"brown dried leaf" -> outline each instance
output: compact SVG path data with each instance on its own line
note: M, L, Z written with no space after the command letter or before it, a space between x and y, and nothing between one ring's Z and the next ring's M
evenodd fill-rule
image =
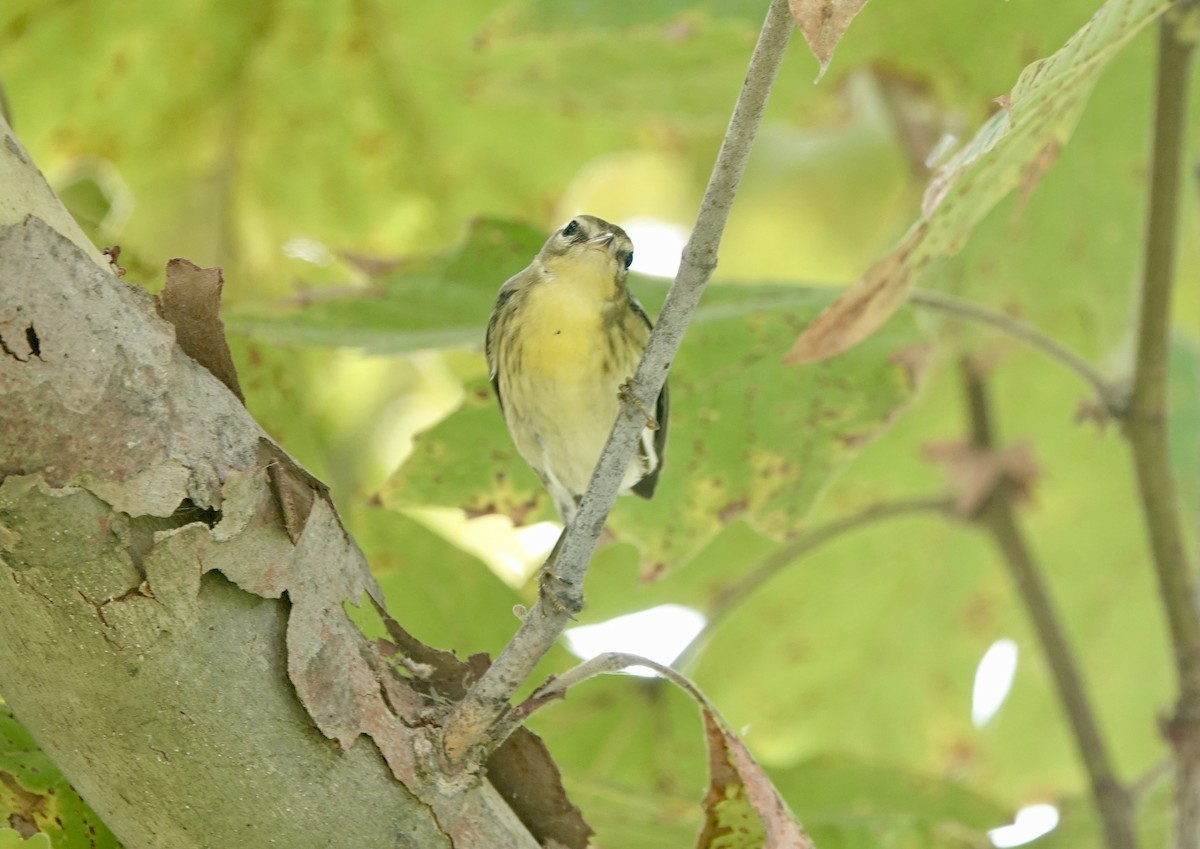
M965 519L975 515L999 482L1005 480L1012 484L1019 496L1027 497L1039 471L1028 442L1020 442L999 450L983 449L964 443L956 442L928 445L923 448L923 455L942 467L955 494L955 512Z
M223 281L221 268L201 268L186 260L177 258L167 263L165 286L156 300L159 315L175 327L177 344L186 354L208 370L223 383L244 403L244 398L225 336L224 327L219 315L220 299Z
M305 470L280 448L267 439L259 439L257 461L259 467L265 468L270 486L284 526L292 542L296 543L302 534L315 500L319 496L328 500L328 487Z
M487 777L541 846L561 846L565 849L587 849L592 831L577 807L570 802L563 787L560 772L541 738L526 728L519 728L489 758L486 765Z
M789 9L794 20L820 64L819 80L827 70L834 50L853 19L868 0L789 0Z
M863 341L895 313L907 296L915 276L931 258L927 255L916 261L910 261L910 255L920 243L926 229L923 224L912 229L900 245L870 268L863 277L823 311L804 331L783 358L783 363L792 364L814 362L834 356Z

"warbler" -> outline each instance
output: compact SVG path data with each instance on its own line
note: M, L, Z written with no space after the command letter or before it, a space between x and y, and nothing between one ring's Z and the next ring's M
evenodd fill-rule
M591 215L577 215L551 235L533 261L501 286L487 326L485 345L491 380L509 431L518 450L549 492L565 525L571 523L617 417L626 386L640 362L653 324L627 286L628 271L633 259L633 244L623 229ZM662 466L667 432L668 392L665 384L639 441L638 448L625 473L620 489L648 499L653 495Z

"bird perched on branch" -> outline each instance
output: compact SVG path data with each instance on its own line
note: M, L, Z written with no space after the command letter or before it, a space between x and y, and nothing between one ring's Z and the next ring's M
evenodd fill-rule
M579 214L554 233L529 265L501 286L488 325L485 342L490 375L508 428L518 450L549 491L565 524L571 523L617 417L628 384L641 359L651 331L650 319L626 286L634 246L624 230L597 217ZM662 465L667 432L668 394L665 384L644 430L620 488L646 498L652 497Z

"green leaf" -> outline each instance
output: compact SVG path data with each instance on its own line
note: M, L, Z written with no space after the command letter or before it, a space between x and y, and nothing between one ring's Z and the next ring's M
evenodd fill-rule
M618 846L634 849L693 845L701 824L700 793L706 782L707 761L699 712L689 697L658 679L606 675L571 692L567 700L535 714L530 727L545 740L556 761L571 768L564 769L564 782L570 795L597 833L593 841L600 846Z
M626 30L645 24L666 23L683 18L693 18L705 15L716 17L734 17L758 24L765 14L765 5L759 0L701 0L682 5L676 0L649 0L633 5L614 5L603 0L576 0L566 3L549 0L526 0L517 11L510 26L526 31L547 32L557 34L593 30Z
M1071 796L1054 802L1059 811L1060 819L1058 826L1035 844L1040 849L1076 849L1076 847L1106 845L1102 827L1092 796ZM1170 846L1174 822L1173 803L1174 787L1169 775L1170 768L1163 762L1153 768L1159 773L1158 778L1145 789L1145 795L1137 799L1135 815L1139 845L1147 847Z
M545 234L525 225L494 219L475 219L463 243L449 252L401 263L396 270L383 276L368 290L352 290L300 306L243 308L227 314L224 320L230 331L279 344L355 346L373 354L403 353L421 349L461 347L480 344L488 315L500 284L530 262L545 240Z
M356 536L384 593L389 613L417 638L454 651L464 657L478 651L493 651L506 642L520 623L512 609L524 599L500 581L485 565L458 549L413 520L391 511L367 508L357 515ZM374 620L373 611L350 611L359 624ZM382 631L368 632L370 636L387 636Z
M820 849L955 849L970 845L986 845L985 830L1004 823L1010 814L1004 807L972 790L964 781L920 775L882 763L830 754L789 768L772 770L772 780L790 802Z
M49 759L40 750L6 705L0 704L0 822L21 822L24 828L36 829L37 834L22 843L18 832L0 828L0 846L17 849L120 849L116 838L78 795Z
M463 222L480 213L547 216L562 187L588 159L614 149L637 147L649 125L690 140L718 136L740 80L757 21L689 16L684 37L649 21L614 38L607 31L575 32L549 40L506 26L506 13L490 1L407 8L306 0L277 14L260 5L190 0L169 4L100 0L83 7L6 2L0 12L5 82L23 140L47 173L73 183L75 171L111 173L119 203L82 198L80 210L91 218L119 206L120 214L92 225L99 241L121 241L132 277L151 282L173 255L225 268L230 300L283 291L286 280L344 282L349 270L342 264L315 265L286 255L284 248L295 239L313 240L329 253L383 256L454 244ZM86 75L47 67L43 58L69 49ZM249 293L232 281L252 281Z
M0 849L52 849L52 845L48 836L42 833L33 834L23 839L18 831L7 828L0 828Z

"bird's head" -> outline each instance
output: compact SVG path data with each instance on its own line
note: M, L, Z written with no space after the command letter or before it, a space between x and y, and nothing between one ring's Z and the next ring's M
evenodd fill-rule
M542 249L540 257L548 268L575 267L608 274L619 285L624 285L633 257L633 244L626 232L620 227L597 217L589 215L577 215L568 221L549 238Z

